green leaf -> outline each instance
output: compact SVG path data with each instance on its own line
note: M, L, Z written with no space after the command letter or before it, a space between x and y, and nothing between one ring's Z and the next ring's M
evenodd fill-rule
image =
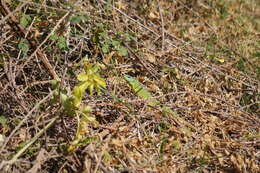
M58 45L59 49L63 49L61 50L66 49L67 49L67 45L65 37L61 36L60 36L58 40Z
M120 42L116 40L112 40L111 42L112 46L116 48L120 46Z
M22 14L22 16L20 20L20 24L24 27L27 27L30 21L32 20L30 16L26 14Z
M74 104L77 108L81 103L81 102L83 95L83 91L81 87L77 86L73 89L74 103Z
M89 89L90 94L92 97L94 89L94 84L90 84Z
M56 80L52 80L51 83L52 89L54 89L54 90L59 88L60 86L60 81Z
M78 107L80 106L83 95L84 92L85 94L85 90L89 87L89 83L85 82L84 82L82 83L81 83L78 85L74 87L73 92L74 100L74 104L77 108Z
M118 50L118 55L121 56L126 56L128 54L128 50L126 48L122 47L121 46Z
M85 64L85 67L84 72L83 72L76 76L78 80L82 82L74 88L73 94L75 98L75 105L78 106L79 106L84 93L86 89L88 89L90 93L90 95L93 95L94 90L97 90L98 94L100 93L100 89L102 88L106 88L106 85L105 80L101 77L97 71L99 70L99 65Z
M68 95L61 92L60 95L61 102L64 103L67 101L68 97Z
M18 146L16 146L15 150L18 151L23 148L23 147L29 143L29 141L24 141L20 143L19 142Z
M80 81L87 81L89 78L87 74L85 73L79 73L81 74L77 75L77 79Z
M6 117L2 116L0 116L0 123L2 126L6 126L6 125L8 121L8 119Z
M67 47L66 38L63 36L59 36L55 34L54 34L50 36L50 39L54 41L57 41L58 43L57 42L59 49L63 49L61 50L66 49L69 47Z
M100 32L99 34L98 32L100 39L107 39L108 37L108 33L106 32Z
M85 146L89 144L94 141L99 140L95 137L87 137L83 139L78 143L78 146Z
M53 35L51 35L50 38L51 40L55 41L59 39L59 36L55 34Z
M102 44L102 45L101 49L104 54L105 52L105 54L109 52L109 45L107 44Z
M29 50L29 44L27 40L25 39L21 39L18 45L18 47L23 53L27 53Z
M91 68L93 71L94 72L97 74L99 74L95 72L98 72L100 69L100 65L98 64L94 64L96 65L91 66Z
M82 121L92 122L93 123L97 123L96 119L95 118L88 115L84 115L82 119Z
M89 106L85 106L81 108L81 111L85 114L91 113L92 112L92 108Z
M146 90L139 81L135 80L135 79L128 75L125 75L125 79L128 81L131 86L131 87L136 94L140 97L146 99L150 98L152 97L151 93Z
M255 52L254 54L253 52L253 57L258 58L260 58L260 52Z
M94 79L94 80L97 84L97 86L101 86L102 88L106 88L106 83L104 79L99 76L96 76Z
M123 36L125 36L126 41L137 41L137 39L134 35L127 33Z
M83 20L87 19L87 17L83 15L74 15L76 16L72 16L70 19L71 24L77 24L81 22Z

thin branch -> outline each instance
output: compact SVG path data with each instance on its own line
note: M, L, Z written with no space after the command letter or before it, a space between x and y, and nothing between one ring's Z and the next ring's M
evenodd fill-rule
M32 138L32 140L28 143L20 150L13 156L11 160L7 161L2 161L0 165L0 170L4 168L5 165L7 165L6 169L8 170L9 166L10 166L15 163L20 156L37 140L45 131L51 127L58 118L58 116L57 116L51 120L47 125Z
M29 111L27 115L23 117L23 118L20 122L11 133L6 139L0 150L0 154L1 153L7 144L10 139L15 133L24 123L24 122L28 120L28 118L32 115L35 110L39 108L39 106L43 103L50 97L53 95L53 92L50 92L50 93L36 104L31 110L32 111Z
M27 2L24 2L22 5L18 6L15 10L3 17L0 21L0 26L2 24L10 17L16 12L21 10L26 4L27 6Z
M222 72L218 69L208 64L203 62L196 57L192 55L190 55L190 52L185 51L179 47L177 46L171 41L167 39L164 41L173 47L177 49L178 49L183 52L182 55L186 57L194 60L204 66L210 70L215 72L221 75L223 75L235 81L237 81L249 87L254 89L254 90L258 89L254 86L253 86L247 82L245 82L240 79L234 77L230 75L226 74ZM160 34L159 34L155 31L147 26L146 26L138 21L139 20L136 20L131 17L130 16L119 9L115 7L112 7L113 9L117 11L124 16L135 23L136 23L145 29L149 31L155 35L155 36L160 37ZM181 39L166 31L165 30L165 34L170 36L175 39L183 43L188 44L183 40ZM111 5L107 3L107 2L103 0L98 0L101 2L110 6L112 6ZM191 44L191 43L187 43L189 44Z
M38 57L39 57L50 74L55 80L59 80L59 78L57 74L53 68L45 54L41 51L41 48L42 46L49 38L55 31L64 19L68 16L70 12L67 12L57 23L56 25L50 33L45 39L39 46L37 46L37 42L35 40L27 38L31 46L35 48L35 50L23 65L18 72L18 74L19 74L24 66L30 61L33 56L38 55ZM21 25L13 14L15 12L11 12L4 0L1 0L0 3L0 11L4 17L9 15L10 17L9 25L16 31L18 31L19 34L25 37L26 35L26 29Z
M161 35L162 39L162 50L164 50L165 44L165 36L164 21L162 11L160 5L161 4L157 4L159 5L158 9L159 7L159 11L161 20L161 29L162 37Z

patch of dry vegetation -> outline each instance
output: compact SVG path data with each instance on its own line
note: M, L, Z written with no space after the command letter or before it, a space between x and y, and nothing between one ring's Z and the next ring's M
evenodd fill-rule
M260 3L256 0L242 0L238 1L224 0L215 1L197 0L126 1L122 0L108 1L99 0L89 1L8 1L1 0L0 9L0 134L0 172L82 172L87 173L106 172L164 172L259 172L259 149L260 135L259 131L260 97L259 83L260 75L260 22ZM53 101L53 80L61 80L58 90L69 94L78 83L77 76L82 70L86 62L90 64L96 64L100 67L99 74L106 80L107 88L102 90L101 95L85 93L82 103L92 108L91 117L95 118L98 124L85 124L80 139L75 142L79 117L68 115L62 105L62 101ZM161 104L156 107L149 106L148 101L137 96L123 77L126 73L140 82ZM170 109L160 109L166 107ZM73 144L73 149L69 149Z

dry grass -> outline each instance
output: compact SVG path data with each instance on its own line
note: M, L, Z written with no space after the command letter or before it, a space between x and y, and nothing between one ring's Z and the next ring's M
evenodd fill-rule
M104 0L90 1L39 1L11 1L7 4L2 0L0 8L2 14L0 21L0 164L1 172L82 172L86 173L99 172L131 173L174 172L238 172L253 173L260 172L259 166L260 122L259 116L260 92L259 88L260 70L260 22L260 3L256 0L225 1L187 0L172 1L168 0L155 1L129 1L117 0L107 4ZM60 104L52 104L51 80L62 79L64 89L71 90L77 82L76 76L81 70L86 59L91 63L102 63L101 76L106 80L107 88L100 96L86 94L83 103L92 107L92 115L100 124L96 126L89 124L85 138L74 152L67 152L67 147L74 138L77 127L77 117L66 115ZM123 78L123 74L129 74L137 79L164 105L170 106L175 113L169 114L157 109L149 107L145 101L136 96ZM111 41L117 41L120 48L112 45ZM18 27L22 24L24 30ZM54 32L58 37L53 37ZM128 53L124 55L126 48Z

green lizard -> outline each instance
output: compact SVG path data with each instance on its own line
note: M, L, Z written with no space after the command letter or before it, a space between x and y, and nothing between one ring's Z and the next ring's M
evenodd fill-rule
M160 102L152 97L151 93L148 91L146 89L139 81L128 75L124 75L124 78L128 83L137 96L144 99L148 99L148 105L152 107L155 107L160 105ZM160 107L159 108L162 113L174 116L177 121L178 119L178 121L180 125L184 124L190 128L193 129L195 129L195 127L191 124L180 117L179 116L178 114L169 107L167 106Z
M144 99L148 99L148 102L147 102L149 106L153 107L159 104L160 104L160 102L154 99L152 99L152 97L151 93L146 90L139 81L128 75L124 75L124 79L128 82L132 89L135 93L136 94L140 97Z

